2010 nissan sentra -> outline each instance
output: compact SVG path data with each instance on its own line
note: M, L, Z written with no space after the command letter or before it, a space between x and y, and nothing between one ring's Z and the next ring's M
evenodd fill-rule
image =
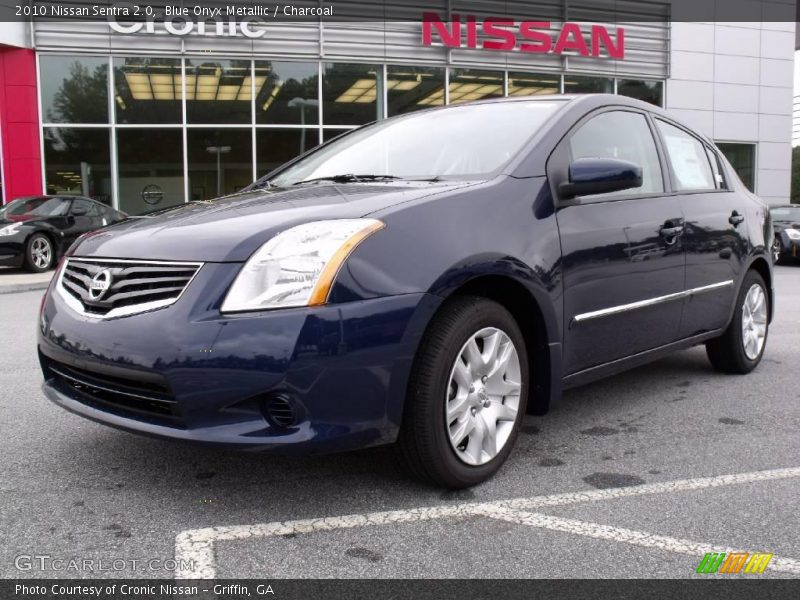
M498 470L511 451L525 413L543 414L557 402L563 391L697 344L705 344L712 366L729 373L748 373L761 361L773 309L771 225L766 205L746 189L715 145L654 106L617 96L598 95L496 100L424 111L374 123L346 134L285 165L239 193L210 202L192 203L149 217L134 219L78 239L61 264L42 305L38 342L46 395L60 406L90 419L137 433L270 451L328 452L395 443L413 474L454 489L482 482Z

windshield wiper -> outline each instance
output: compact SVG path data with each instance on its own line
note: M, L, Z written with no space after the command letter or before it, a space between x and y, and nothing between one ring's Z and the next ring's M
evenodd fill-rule
M401 179L401 177L390 175L360 174L341 174L339 175L335 175L309 179L296 182L292 185L297 185L314 182L323 181L332 181L336 183L346 183L366 181L393 180Z

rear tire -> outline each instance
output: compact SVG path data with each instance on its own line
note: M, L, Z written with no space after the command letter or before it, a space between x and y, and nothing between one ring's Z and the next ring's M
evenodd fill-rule
M763 279L756 271L750 270L745 276L736 300L736 306L731 322L723 335L706 343L706 349L709 360L715 369L726 373L745 374L753 370L760 362L765 348L768 335L769 295Z
M510 454L526 410L529 379L528 359L523 336L513 316L500 304L482 297L463 296L449 301L433 319L416 355L409 384L403 422L397 446L404 462L415 477L442 486L455 489L468 487L485 481L497 472Z
M49 237L41 233L35 233L27 240L24 261L24 268L30 272L37 273L45 272L53 268L56 259L55 254L55 249L52 242Z

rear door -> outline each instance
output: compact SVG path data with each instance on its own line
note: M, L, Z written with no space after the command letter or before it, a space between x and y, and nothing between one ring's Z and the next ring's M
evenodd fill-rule
M729 188L716 150L686 129L656 117L657 129L660 133L667 156L673 189L677 192L682 212L686 222L682 240L686 253L686 288L689 295L685 300L680 329L681 338L725 327L736 291L735 284L740 276L747 252L746 241L747 222L741 196Z
M562 247L562 264L564 283L564 350L565 372L569 374L672 342L678 337L684 281L685 259L681 238L683 221L679 200L670 194L661 153L652 130L652 123L645 113L628 107L602 110L585 117L560 144L548 162L548 176L558 178L557 171L565 172L564 166L578 158L592 157L625 159L637 163L643 169L643 185L636 189L580 198L559 204L557 217Z

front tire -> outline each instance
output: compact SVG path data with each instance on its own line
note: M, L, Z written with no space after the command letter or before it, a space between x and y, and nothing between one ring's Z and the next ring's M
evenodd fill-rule
M24 262L25 269L34 273L40 273L52 269L55 263L55 249L50 239L45 235L41 233L35 233L27 240L25 257Z
M402 458L415 477L453 489L465 488L485 481L497 472L510 454L525 413L529 383L528 359L523 336L513 316L501 305L485 298L464 296L450 300L434 318L417 352L409 385L404 418L398 442Z
M760 362L765 348L768 334L769 296L763 278L756 271L750 270L745 276L736 301L736 308L731 322L723 335L706 343L707 354L711 363L717 370L728 373L745 374L753 370Z

